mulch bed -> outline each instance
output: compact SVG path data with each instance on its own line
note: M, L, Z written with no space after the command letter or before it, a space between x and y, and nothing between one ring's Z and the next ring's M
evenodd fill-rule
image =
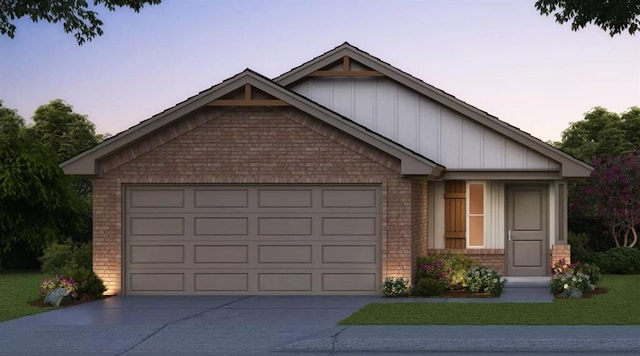
M583 298L589 298L595 295L605 294L608 293L608 289L606 288L596 288L595 290L589 293L585 293L583 294Z
M596 295L599 295L608 293L608 289L606 288L601 288L599 287L589 293L583 293L582 299L583 298L590 298ZM565 298L559 298L558 295L554 295L555 298L562 299L567 299Z
M109 298L115 296L113 295L105 295L100 298L96 299L86 299L74 301L62 305L59 307L64 307L77 305L82 304L96 300L104 299ZM29 303L29 305L36 307L49 308L55 308L53 307L45 304L43 299L39 299Z
M443 294L438 297L457 298L496 298L497 296L493 294L487 293L474 293L467 290L446 290Z

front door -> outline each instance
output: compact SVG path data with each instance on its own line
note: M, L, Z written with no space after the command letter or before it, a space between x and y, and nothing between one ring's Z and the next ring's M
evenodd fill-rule
M507 185L506 190L506 236L507 276L541 276L548 275L548 230L548 187L544 185Z

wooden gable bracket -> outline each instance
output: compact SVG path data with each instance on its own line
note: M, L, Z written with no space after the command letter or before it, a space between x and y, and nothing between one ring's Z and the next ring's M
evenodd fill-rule
M326 70L320 70L310 73L309 76L314 77L375 77L384 76L383 74L374 70L354 71L350 70L350 57L344 56L342 60L343 63L342 70L338 71Z
M209 106L290 106L285 102L278 99L253 99L252 94L252 88L251 84L244 84L244 99L221 99L215 100L207 105Z

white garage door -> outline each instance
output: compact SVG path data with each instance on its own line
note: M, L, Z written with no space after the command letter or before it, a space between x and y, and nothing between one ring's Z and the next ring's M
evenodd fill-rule
M380 294L380 194L378 186L296 186L282 185L260 186L230 185L162 186L136 185L125 188L125 289L128 294Z

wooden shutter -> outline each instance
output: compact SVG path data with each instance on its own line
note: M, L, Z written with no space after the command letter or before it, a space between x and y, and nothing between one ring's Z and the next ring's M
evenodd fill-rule
M445 181L445 248L450 249L466 249L466 181Z

